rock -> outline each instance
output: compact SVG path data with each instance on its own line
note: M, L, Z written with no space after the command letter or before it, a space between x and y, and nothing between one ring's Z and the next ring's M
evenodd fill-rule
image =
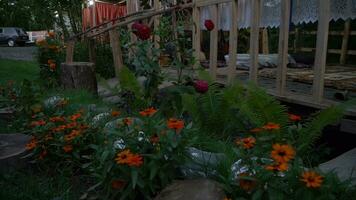
M320 169L325 173L329 172L334 171L340 179L340 180L344 181L349 179L352 178L352 185L356 185L356 148L353 149L331 160L320 165L319 166Z
M45 108L50 109L50 108L54 108L58 103L64 100L65 99L59 96L52 96L50 97L45 100L44 99L44 104Z
M225 155L221 153L215 153L203 151L193 147L189 147L188 149L187 147L187 153L190 158L190 161L180 167L180 169L184 177L190 178L194 177L198 177L205 178L207 177L216 175L216 168L219 163L223 160L225 159Z
M31 137L27 135L14 133L15 134L0 134L0 171L2 172L6 172L20 168L25 166L26 165L26 161L27 160L22 157L26 154L26 150L25 145L30 141Z
M198 179L194 180L189 180L175 181L170 185L161 191L161 193L154 200L220 200L224 199L225 195L223 190L220 185L216 182L211 180L205 179Z

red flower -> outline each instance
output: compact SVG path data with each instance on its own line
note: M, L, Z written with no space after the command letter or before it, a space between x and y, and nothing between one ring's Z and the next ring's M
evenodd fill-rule
M301 116L292 114L288 114L289 120L292 121L296 122L297 121L301 121Z
M203 80L199 80L195 82L194 85L195 90L200 93L204 93L208 91L209 87L208 82L207 82Z
M204 24L208 31L212 31L213 30L215 26L212 20L208 19L210 20L205 20L205 23Z
M144 24L140 24L142 23L135 22L132 26L133 33L140 39L142 40L146 40L150 38L151 34L151 30L150 27Z

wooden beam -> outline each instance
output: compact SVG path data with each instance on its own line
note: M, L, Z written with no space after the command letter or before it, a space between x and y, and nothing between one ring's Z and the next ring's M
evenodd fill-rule
M209 6L223 3L227 3L232 1L234 0L196 0L196 6L199 7Z
M230 84L232 84L234 80L236 72L237 49L238 35L238 23L237 25L238 17L237 13L238 9L238 4L237 0L233 0L231 6L232 11L231 24L230 34L229 43L229 62L228 64L229 72L227 76L229 85Z
M109 31L110 43L112 49L114 64L116 77L118 77L120 71L123 66L123 61L121 48L120 37L119 31L116 29L114 29Z
M109 27L97 29L92 29L76 35L71 38L72 39L79 37L79 36L84 34L88 37L94 37L103 33L107 32L112 29L117 28L121 26L125 26L130 24L136 21L151 17L165 13L170 12L173 10L177 10L186 9L192 7L193 3L191 3L187 4L163 9L157 10L159 11L152 10L148 10L144 12L140 11L127 15L129 16L122 17L116 20L118 22ZM130 25L129 28L131 27ZM100 27L95 27L98 28Z
M219 27L218 18L218 6L217 4L210 6L211 19L213 22L215 26L215 28L214 29L210 31L210 53L209 60L210 76L214 79L212 80L216 80L217 69L217 65L218 47L218 31Z
M349 36L350 32L351 20L349 19L345 21L344 30L342 43L340 59L340 63L341 65L345 65L346 63L347 52L349 40L350 34Z
M72 41L68 41L66 45L66 63L71 63L73 62L74 52L75 41L71 40Z
M196 62L193 68L199 68L200 66L200 59L201 45L200 40L201 42L201 37L200 18L200 8L199 8L195 6L193 8L193 38L192 36L193 43L194 57L196 60Z
M251 59L249 78L251 82L257 83L258 75L258 69L259 65L258 61L259 49L259 36L260 16L261 4L261 0L252 0L251 13L252 11L251 18L251 25L250 46L250 61Z
M269 54L269 43L268 34L268 30L267 28L263 28L262 31L262 50L263 54Z
M281 19L279 35L278 60L277 74L276 77L277 77L276 82L277 80L276 86L277 94L282 95L284 94L286 85L286 78L288 59L288 49L289 31L289 27L290 23L289 20L290 14L291 0L283 0L281 3Z
M156 49L160 48L159 41L160 41L160 37L156 34L154 36L154 44L155 48L158 48ZM159 24L160 18L159 16L155 16L154 19L154 30L157 30L159 28ZM154 0L154 8L155 10L159 10L161 6L161 5L159 0Z
M325 72L326 60L328 44L329 20L330 20L330 0L319 0L319 10L318 31L317 38L316 51L314 69L313 93L313 97L316 102L321 102L323 98L324 94L324 76Z

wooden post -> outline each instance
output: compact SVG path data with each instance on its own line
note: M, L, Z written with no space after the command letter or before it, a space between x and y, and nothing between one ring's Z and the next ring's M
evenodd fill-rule
M135 3L137 1L135 0L126 0L127 10L127 14L130 14L138 11L136 10L138 9ZM129 23L128 25L128 29L130 33L130 43L135 43L137 41L137 37L132 33L132 29L131 28L133 23ZM133 52L130 48L129 50L129 58L131 58L133 54Z
M269 54L269 45L268 32L267 28L263 28L262 31L262 50L263 54Z
M291 0L283 0L281 3L281 19L279 35L278 60L277 75L277 82L276 84L277 94L282 95L284 95L285 91L286 82L286 78L288 59L288 49L289 29L289 25L290 25L289 21Z
M260 16L261 4L261 0L252 0L252 4L251 8L252 10L251 21L251 25L250 46L250 59L251 61L249 74L249 78L252 82L257 83L258 75L258 70L259 64L258 60L259 52L259 36Z
M160 48L159 41L160 41L160 37L156 34L154 36L154 44L155 48L158 48L156 49ZM154 19L154 30L157 30L159 26L159 16L155 16ZM158 0L154 0L154 9L156 10L160 9L161 5L160 7L160 1Z
M95 68L94 63L82 62L73 62L71 63L63 63L61 64L60 73L60 78L61 86L65 89L85 89L94 94L97 95L97 82L95 72Z
M96 51L95 44L95 40L93 39L88 39L89 56L89 61L95 64L96 62L96 54L95 49Z
M193 30L192 28L193 34L193 42L194 56L196 60L196 62L194 66L195 69L200 67L200 59L201 45L200 40L201 42L201 37L200 18L200 8L196 6L196 0L194 0L193 15Z
M121 48L120 39L120 35L117 29L113 29L109 31L110 43L112 49L114 64L116 77L118 77L120 71L123 66L123 61Z
M326 61L328 42L329 25L330 15L330 0L319 0L319 16L318 25L317 38L316 51L314 69L313 93L313 97L316 102L319 103L322 101L324 93L324 77L326 65Z
M231 4L232 14L231 27L230 31L229 46L229 54L228 73L227 77L228 79L228 83L231 84L233 83L235 77L236 71L237 50L238 34L238 23L237 25L238 17L237 12L238 8L238 4L237 0L232 0L232 6Z
M75 41L71 40L72 41L68 41L66 47L66 63L70 63L73 62L74 50Z
M351 20L349 19L348 18L345 22L343 36L341 51L340 59L340 63L341 65L345 65L346 64L346 60L348 48L348 44L350 35L350 32Z
M297 53L298 49L299 35L299 28L295 28L295 37L293 46L294 50L294 53Z
M210 32L210 51L209 62L210 74L214 81L215 79L216 81L217 69L217 65L218 47L218 31L219 27L218 20L218 5L216 4L211 6L211 19L215 25L215 28L211 31Z

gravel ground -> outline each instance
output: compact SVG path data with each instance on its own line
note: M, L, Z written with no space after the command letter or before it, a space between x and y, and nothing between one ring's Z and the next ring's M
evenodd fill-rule
M4 46L0 47L0 59L22 60L25 61L32 61L36 59L35 57L37 52L37 47L32 46L22 47L2 47Z

